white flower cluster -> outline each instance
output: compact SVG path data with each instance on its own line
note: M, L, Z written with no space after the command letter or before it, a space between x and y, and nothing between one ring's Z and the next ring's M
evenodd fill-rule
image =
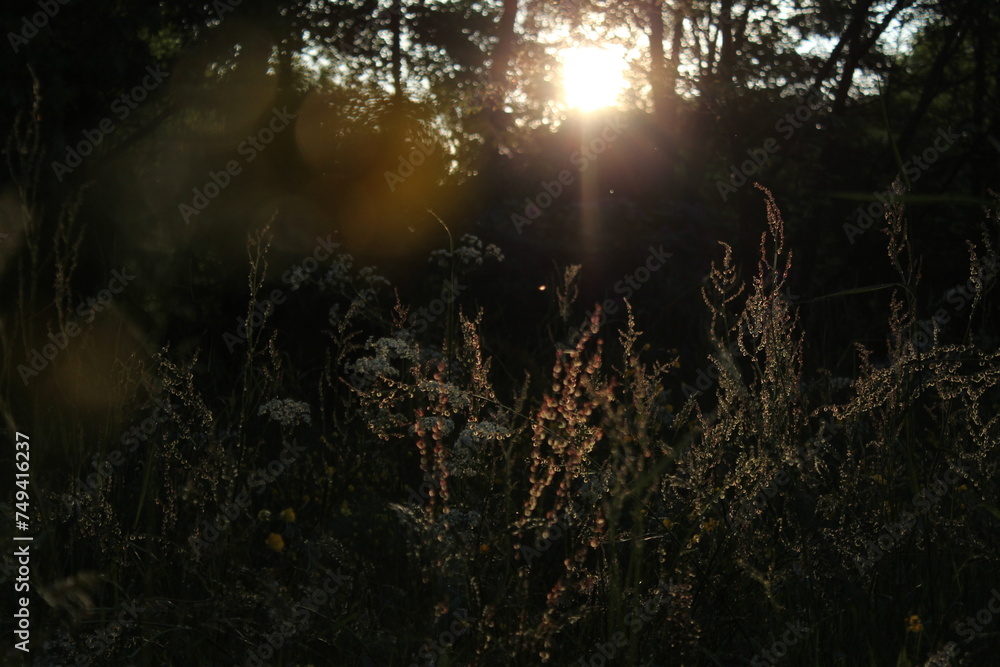
M320 282L323 287L335 289L344 289L350 284L352 276L351 269L353 266L353 256L348 253L337 254L331 261L329 268L323 277Z
M309 404L291 399L274 399L259 407L258 415L268 415L273 420L285 427L295 426L301 423L311 424L311 412Z
M489 244L484 247L483 241L473 234L465 234L459 238L460 244L453 253L446 249L435 250L430 254L429 261L436 264L442 268L451 268L453 259L457 261L463 267L483 265L485 258L491 257L499 261L503 261L504 257L499 247L494 244Z
M353 256L348 253L340 253L331 259L327 273L319 280L320 288L344 294L351 294L356 287L359 297L369 300L374 297L376 289L380 286L390 286L389 280L376 272L376 267L368 266L358 269L356 274L352 273L354 262Z
M381 357L365 357L359 359L348 365L347 372L359 375L364 380L369 381L374 378L379 377L396 377L399 373L392 365L389 359Z
M383 337L373 342L370 339L366 344L366 349L374 350L378 357L397 359L404 359L415 362L418 361L418 352L412 341L401 336L394 336L392 337Z
M384 337L374 340L370 338L365 345L365 349L371 351L373 355L359 358L352 362L345 363L345 371L350 375L355 386L367 386L379 378L399 378L399 371L393 362L403 359L413 364L419 363L419 352L410 339L404 335L397 335L392 337Z
M511 436L509 429L491 421L469 422L459 435L453 446L449 449L448 458L448 466L451 475L462 478L467 478L482 474L484 470L482 463L481 448L485 441L506 439Z

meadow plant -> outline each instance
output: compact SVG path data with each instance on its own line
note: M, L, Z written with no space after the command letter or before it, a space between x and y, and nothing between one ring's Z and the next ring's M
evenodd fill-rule
M384 280L342 257L295 288L327 302L330 318L318 368L298 368L287 350L295 335L268 318L257 328L250 321L257 292L266 286L267 232L251 238L247 339L241 380L220 396L197 357L166 348L133 372L144 379L122 425L156 423L117 464L105 466L92 488L66 502L66 486L119 446L123 433L106 430L98 444L65 436L78 451L76 469L37 484L49 533L39 537L39 575L48 605L39 613L40 647L52 664L554 664L982 664L991 649L987 631L959 644L961 625L999 582L997 523L1000 354L969 326L963 339L915 345L920 299L920 262L911 249L904 211L896 201L886 210L887 258L898 277L886 299L889 315L883 344L827 351L801 327L800 305L787 299L793 260L776 200L765 190L766 219L756 274L744 282L726 244L705 283L707 361L719 372L711 391L685 393L678 357L655 358L629 302L621 331L608 331L597 308L579 331L573 330L579 269L570 266L556 292L557 337L535 350L541 373L525 373L518 383L498 380L493 332L461 302L450 303L448 317L419 331L399 296L391 313L384 312ZM452 275L500 253L467 239L431 257Z

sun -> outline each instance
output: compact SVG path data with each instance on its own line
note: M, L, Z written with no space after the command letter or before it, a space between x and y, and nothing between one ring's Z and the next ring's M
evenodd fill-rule
M586 112L615 105L621 92L625 86L624 71L626 66L623 51L605 47L573 47L560 51L563 71L563 88L565 101L570 107Z

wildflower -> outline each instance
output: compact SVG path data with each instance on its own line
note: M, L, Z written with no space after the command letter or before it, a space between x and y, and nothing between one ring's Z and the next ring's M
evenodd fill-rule
M290 523L294 523L296 520L296 514L292 508L287 508L281 512L281 516L283 520Z
M710 518L700 526L706 533L711 532L717 527L719 522L715 518Z
M918 633L922 632L923 626L920 619L918 615L911 615L907 620L907 625L906 632Z
M672 521L668 518L664 518L661 522L664 527L669 530L674 525Z
M271 549L277 553L281 553L285 546L283 538L279 533L270 533L266 540L266 545Z
M302 422L311 425L310 407L308 403L296 401L292 399L274 399L259 407L258 411L258 415L268 414L272 420L279 422L283 427L295 426Z
M968 486L966 484L962 484L956 487L957 492L958 491L963 492L968 490Z

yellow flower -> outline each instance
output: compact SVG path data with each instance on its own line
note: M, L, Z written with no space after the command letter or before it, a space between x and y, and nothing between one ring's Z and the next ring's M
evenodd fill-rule
M283 520L290 523L294 523L296 520L296 514L292 508L287 508L281 512L281 516Z
M718 526L718 522L715 518L710 518L700 526L706 533L711 532Z
M665 528L669 529L673 526L673 522L668 518L664 518L661 523Z
M479 549L480 553L485 554L489 552L490 550L490 545L484 543L479 546Z
M906 632L918 633L923 631L923 626L920 619L918 615L911 615L907 620L907 625Z
M968 488L966 484L962 484L957 487L956 487L958 491L963 492L968 490Z
M281 535L277 533L270 533L266 541L266 545L271 549L277 553L281 553L285 546L284 541Z

